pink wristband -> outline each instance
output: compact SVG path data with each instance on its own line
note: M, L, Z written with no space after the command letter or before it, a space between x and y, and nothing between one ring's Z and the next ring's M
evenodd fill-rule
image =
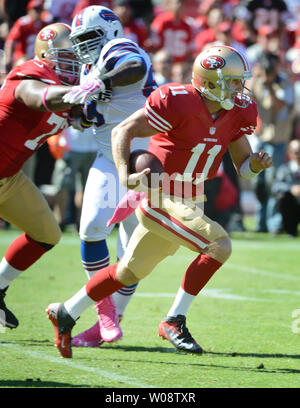
M52 110L48 108L46 101L46 97L48 90L48 89L50 85L48 85L48 86L44 88L43 94L43 98L42 101L43 105L47 112L53 112Z

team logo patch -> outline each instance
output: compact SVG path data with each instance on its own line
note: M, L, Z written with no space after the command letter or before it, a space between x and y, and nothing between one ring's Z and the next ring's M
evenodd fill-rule
M54 38L56 36L56 32L54 30L50 29L47 29L43 30L40 34L40 36L39 36L42 41L49 41L49 40Z
M201 65L205 68L211 70L222 68L225 66L225 61L222 57L218 56L210 56L206 58L205 58L201 61Z
M104 19L104 20L109 22L119 20L119 19L112 11L108 10L102 10L99 14L100 17Z

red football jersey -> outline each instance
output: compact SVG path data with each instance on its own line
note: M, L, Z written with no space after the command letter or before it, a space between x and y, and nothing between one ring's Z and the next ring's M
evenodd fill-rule
M14 96L15 90L21 80L32 79L36 79L51 85L60 85L61 83L54 70L49 67L45 62L38 60L30 60L20 65L15 67L8 75L0 91L0 178L9 177L18 172L22 167L24 163L39 147L50 136L57 133L68 126L67 117L69 111L55 113L32 110L22 103L16 100Z
M246 109L235 106L231 111L222 110L215 121L208 111L198 91L190 84L184 85L177 83L171 83L162 86L153 91L148 98L144 107L144 111L150 125L160 133L151 137L149 151L155 154L161 161L165 171L174 181L192 183L192 195L198 195L204 180L213 178L217 172L230 142L234 141L244 135L253 133L256 127L257 111L256 103L251 102ZM174 183L171 182L170 192L174 191Z
M153 45L156 49L165 48L172 56L174 62L182 62L186 61L191 52L192 47L191 42L192 44L193 29L182 17L179 21L175 21L173 13L166 12L158 15L153 21L150 28L151 29L150 34Z

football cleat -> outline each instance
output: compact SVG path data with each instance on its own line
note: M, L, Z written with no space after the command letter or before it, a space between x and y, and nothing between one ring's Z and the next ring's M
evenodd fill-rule
M77 347L97 347L101 346L104 342L105 341L101 338L100 331L100 325L98 320L97 323L89 329L81 333L80 333L73 338L72 337L71 345Z
M109 296L99 301L96 305L96 310L98 314L99 321L100 327L100 334L102 339L106 342L113 342L118 340L122 338L122 331L119 324L119 317L116 311L116 309L111 296Z
M58 349L62 357L67 358L72 358L71 335L71 331L75 323L74 319L69 315L62 303L53 303L48 306L46 310L48 317L51 321L54 327L55 337L55 345Z
M18 320L14 314L8 309L7 308L5 303L4 300L8 286L6 288L2 289L0 289L0 324L5 327L12 329L17 327L19 324Z
M168 316L162 320L158 328L158 335L164 339L168 340L178 351L187 353L198 354L202 354L203 350L199 344L195 341L189 332L186 326L186 317L182 315L178 315L174 317Z

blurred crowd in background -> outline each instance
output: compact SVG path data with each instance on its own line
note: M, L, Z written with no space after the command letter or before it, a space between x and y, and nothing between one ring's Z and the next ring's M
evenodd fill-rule
M259 113L259 123L254 133L249 139L254 151L263 148L273 159L274 167L261 173L252 184L239 179L229 157L225 156L217 178L206 182L205 189L208 198L205 210L209 217L216 220L229 231L245 231L243 216L248 213L255 215L255 231L275 234L286 233L292 237L297 236L297 226L300 221L300 18L300 0L101 0L0 0L0 79L2 84L6 75L14 66L34 57L34 44L37 33L46 25L57 21L71 24L73 17L85 7L92 5L101 5L109 7L119 16L124 28L124 36L136 42L151 55L156 80L159 85L171 82L190 83L193 60L198 53L212 45L223 44L234 47L246 56L252 67L253 77L247 86L252 89ZM63 232L68 225L78 226L83 192L88 171L97 149L91 130L82 133L70 128L60 134L49 139L26 165L24 171L41 189L57 216ZM77 166L71 168L67 161L70 153L78 155ZM9 228L8 224L2 219L1 228Z

